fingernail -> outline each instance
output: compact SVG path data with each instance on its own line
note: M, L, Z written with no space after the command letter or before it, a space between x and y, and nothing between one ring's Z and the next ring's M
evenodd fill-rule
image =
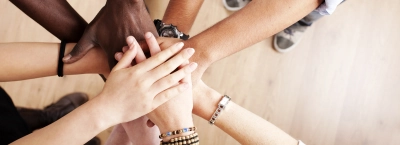
M197 67L199 65L196 63L191 63L189 66L190 71L194 71Z
M146 33L145 34L145 38L147 38L147 39L152 37L152 33L148 32Z
M192 48L188 48L187 51L188 54L191 55L193 54L195 50Z
M134 39L131 35L130 37L128 37L127 41L128 45L134 43Z
M184 44L183 42L179 42L175 45L177 45L177 47L181 48L182 46L183 48Z
M115 55L115 58L118 62L122 57L122 53L117 52Z
M64 61L69 60L72 56L69 54L63 57L63 59Z

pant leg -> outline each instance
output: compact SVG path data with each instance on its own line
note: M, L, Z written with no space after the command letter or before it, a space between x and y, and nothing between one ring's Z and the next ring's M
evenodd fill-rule
M321 15L319 12L315 11L312 11L312 12L303 18L299 21L297 22L301 25L306 26L311 26L313 22L314 22L323 17L325 15Z
M27 125L20 115L13 103L12 100L6 92L0 87L0 143L1 145L8 144L22 137L31 133L32 132Z

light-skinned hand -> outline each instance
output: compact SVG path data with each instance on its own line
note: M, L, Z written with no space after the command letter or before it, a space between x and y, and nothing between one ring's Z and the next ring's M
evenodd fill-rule
M190 49L182 50L182 45L174 45L152 57L146 60L141 49L135 40L132 41L133 37L128 37L126 41L131 42L127 51L123 55L120 60L111 72L103 89L98 98L105 103L105 109L111 112L114 124L131 121L152 111L159 106L174 97L190 89L190 83L180 81L189 76L194 69L187 66L173 73L174 70L185 62L194 54ZM136 61L144 61L132 67L131 63L136 56Z
M191 86L191 80L189 75L180 81L180 83L186 83L190 84L189 89L175 97L148 114L147 115L153 123L159 127L161 134L166 132L180 129L193 126L192 112L193 106L193 100ZM161 50L154 36L150 33L145 33L145 39L149 48L150 52L152 56L156 56ZM195 69L197 66L197 64L192 62L192 63L187 62L180 66L178 72L187 67ZM118 61L121 57L122 53L117 53L115 57ZM171 46L178 45L183 46L183 43L177 43ZM124 47L123 50L124 52L128 50L128 47Z

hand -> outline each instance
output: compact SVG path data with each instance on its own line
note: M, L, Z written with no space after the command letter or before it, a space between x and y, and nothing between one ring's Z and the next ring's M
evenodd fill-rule
M130 65L136 55L136 61L145 58L143 53L135 40L134 43L127 43L131 45L119 62L111 72L105 85L98 98L107 105L105 105L107 113L113 114L114 121L111 121L115 124L133 120L148 113L173 97L181 93L190 88L190 84L185 82L181 83L180 81L194 70L187 67L185 67L180 70L173 72L179 66L190 58L193 53L189 51L182 51L178 54L182 47L178 45L175 45L165 50L135 66ZM126 41L132 42L133 37L129 37Z
M139 40L144 40L143 36L144 32L152 32L153 34L157 34L155 27L145 7L143 0L108 0L106 4L100 11L94 19L88 26L85 31L82 37L72 51L62 59L66 63L71 63L75 62L84 56L88 51L88 50L94 46L98 46L102 48L107 54L108 62L111 69L117 62L114 58L114 54L119 51L121 51L121 49L125 44L124 40L128 36L132 35Z
M195 72L192 73L192 78L193 86L196 86L198 80L200 80L202 76L205 71L209 66L210 65L206 62L204 62L204 57L203 57L201 52L200 52L193 55L190 60L192 62L197 62L199 66L198 67ZM158 44L161 50L163 50L179 42L185 42L184 48L191 48L190 44L181 39L164 37L160 37L156 38ZM141 43L142 48L148 48L148 46L143 43Z
M208 116L203 119L210 119L211 117L214 112L208 112L204 111L210 109L204 109L204 108L209 106L211 102L212 103L216 106L220 100L220 98L213 97L211 96L221 95L215 93L219 93L218 92L206 85L201 79L202 76L205 71L208 67L207 63L200 64L202 62L201 58L201 54L197 53L191 57L190 61L199 62L199 67L191 74L192 78L193 103L193 114L195 114L202 117L206 116ZM167 48L177 42L181 42L184 40L173 38L159 37L158 36L157 41L160 46L161 50ZM186 43L184 47L190 47L190 44ZM215 111L215 108L210 110Z
M203 103L201 101L204 96L204 91L212 90L212 89L202 82L201 78L206 69L208 68L209 64L203 61L201 52L198 52L191 57L190 61L195 62L197 62L199 66L197 68L191 75L192 76L193 94L194 111L193 111L197 116L197 111L195 110L199 110L197 106L201 106L197 104ZM178 42L183 42L183 40L174 38L158 37L157 42L160 46L161 50L165 50L164 49L169 47ZM190 44L186 43L184 44L186 48L190 47Z
M192 112L193 106L193 102L191 80L191 76L187 76L180 82L182 83L184 82L190 84L189 89L182 93L176 97L170 100L166 103L160 106L156 109L148 114L147 115L153 123L159 127L161 134L166 132L180 129L193 126ZM160 47L155 38L150 33L146 33L146 41L149 47L150 52L152 57L161 51ZM190 66L188 67L194 69L197 67L197 63L190 63L188 62L182 65L178 68L181 69L185 66ZM176 45L177 44L183 45L182 42L177 41ZM188 49L193 51L195 49ZM164 139L168 140L168 137Z
M179 129L193 126L192 112L193 106L193 102L191 86L191 81L190 74L180 81L180 83L189 83L189 89L159 107L147 115L153 123L157 125L162 133ZM158 54L161 50L154 36L150 32L145 34L146 41L150 51L151 55L154 56ZM180 70L185 66L189 66L189 68L194 70L198 65L195 63L191 63L187 62L187 63L180 66ZM122 53L116 53L116 60L120 60ZM183 46L183 43L178 43L172 46L178 45ZM123 51L128 50L128 47L124 47ZM192 49L186 49L190 51L195 51Z

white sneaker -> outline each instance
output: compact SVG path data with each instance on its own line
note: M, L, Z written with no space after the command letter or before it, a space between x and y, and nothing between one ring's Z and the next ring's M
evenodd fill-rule
M274 40L274 48L279 52L284 53L289 51L293 49L300 41L305 31L308 27L309 26L303 26L297 23L296 23L291 26L276 34L275 33Z
M248 4L251 0L222 0L224 5L227 10L232 11L237 11L239 10Z

